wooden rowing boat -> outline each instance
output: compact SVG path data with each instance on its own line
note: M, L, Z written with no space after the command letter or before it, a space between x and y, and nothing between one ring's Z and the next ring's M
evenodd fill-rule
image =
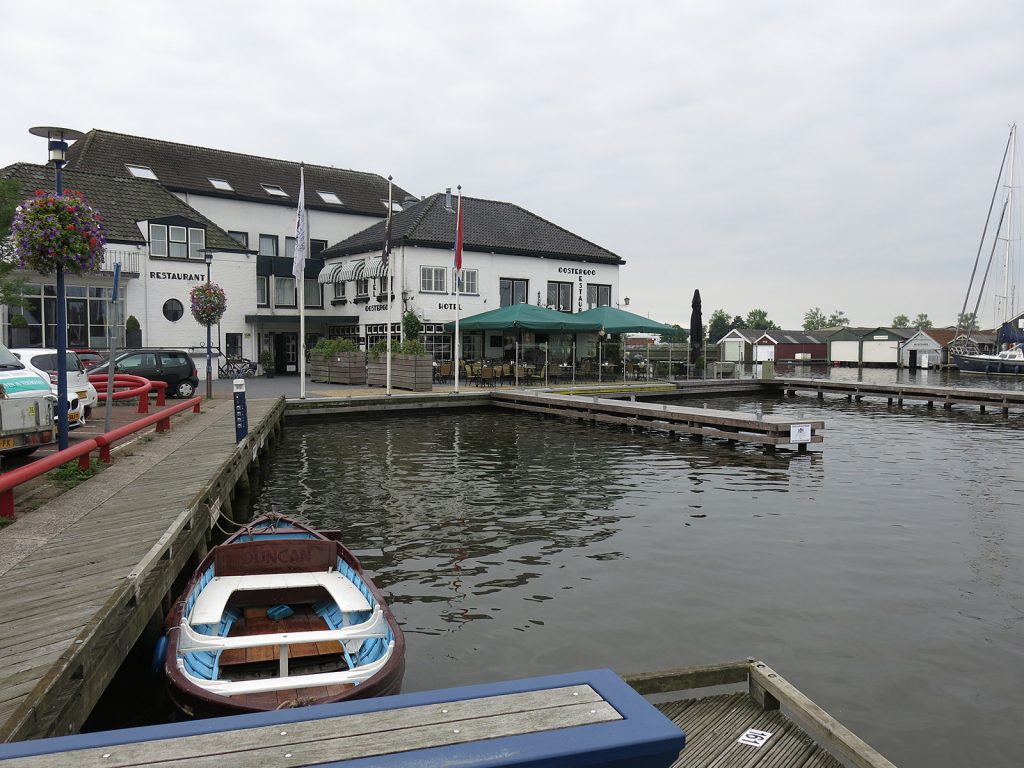
M378 589L364 573L357 558L338 541L287 517L275 514L258 518L208 553L169 614L163 663L172 702L190 717L208 717L372 697L399 693L404 672L404 635Z

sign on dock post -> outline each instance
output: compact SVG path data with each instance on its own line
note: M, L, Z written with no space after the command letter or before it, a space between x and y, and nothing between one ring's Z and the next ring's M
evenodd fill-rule
M245 389L245 380L240 378L233 381L234 421L235 423L236 443L240 442L248 435L248 422Z

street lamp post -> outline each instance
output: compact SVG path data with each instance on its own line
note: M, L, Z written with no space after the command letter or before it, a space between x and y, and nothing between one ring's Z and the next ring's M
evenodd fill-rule
M67 341L66 296L63 267L56 266L56 341L58 382L57 405L58 443L61 450L68 448L68 432ZM29 129L30 134L48 139L49 161L53 163L55 170L55 192L58 197L63 196L62 169L66 161L68 142L82 138L84 134L73 129L48 126L37 126Z
M212 399L212 352L211 323L206 323L206 400ZM206 265L207 279L207 285L211 284L211 268L213 257L213 253L209 250L204 250L204 257Z

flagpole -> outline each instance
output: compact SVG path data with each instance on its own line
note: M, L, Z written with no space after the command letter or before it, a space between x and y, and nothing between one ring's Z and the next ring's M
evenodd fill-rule
M391 339L392 331L392 323L393 303L390 281L390 245L389 241L390 235L390 224L392 212L392 175L388 176L389 186L388 211L382 252L385 260L382 266L384 285L388 302L386 346L386 395L390 397L392 388L392 362L391 355L392 343Z
M454 340L455 348L453 356L454 360L454 392L459 393L459 375L461 359L459 294L459 279L461 271L462 241L462 204L461 185L458 185L459 198L458 203L455 245L455 310L456 314L455 323L455 335Z
M308 249L308 228L306 218L304 188L304 163L300 163L300 182L299 197L297 209L295 240L293 259L293 274L295 278L297 297L299 305L299 321L298 366L300 381L300 399L305 399L306 395L305 368L305 338L304 285L305 262Z

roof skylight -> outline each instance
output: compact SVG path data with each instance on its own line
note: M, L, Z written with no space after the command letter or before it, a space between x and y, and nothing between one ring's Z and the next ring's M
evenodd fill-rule
M335 192L325 191L318 191L318 194L325 203L340 205L343 204L341 199Z
M281 197L290 197L280 186L276 185L261 183L261 187L270 195Z
M150 167L130 164L126 164L126 168L134 177L153 180L158 180L158 178Z
M230 183L226 180L217 178L209 177L208 179L214 188L224 191L234 191Z

